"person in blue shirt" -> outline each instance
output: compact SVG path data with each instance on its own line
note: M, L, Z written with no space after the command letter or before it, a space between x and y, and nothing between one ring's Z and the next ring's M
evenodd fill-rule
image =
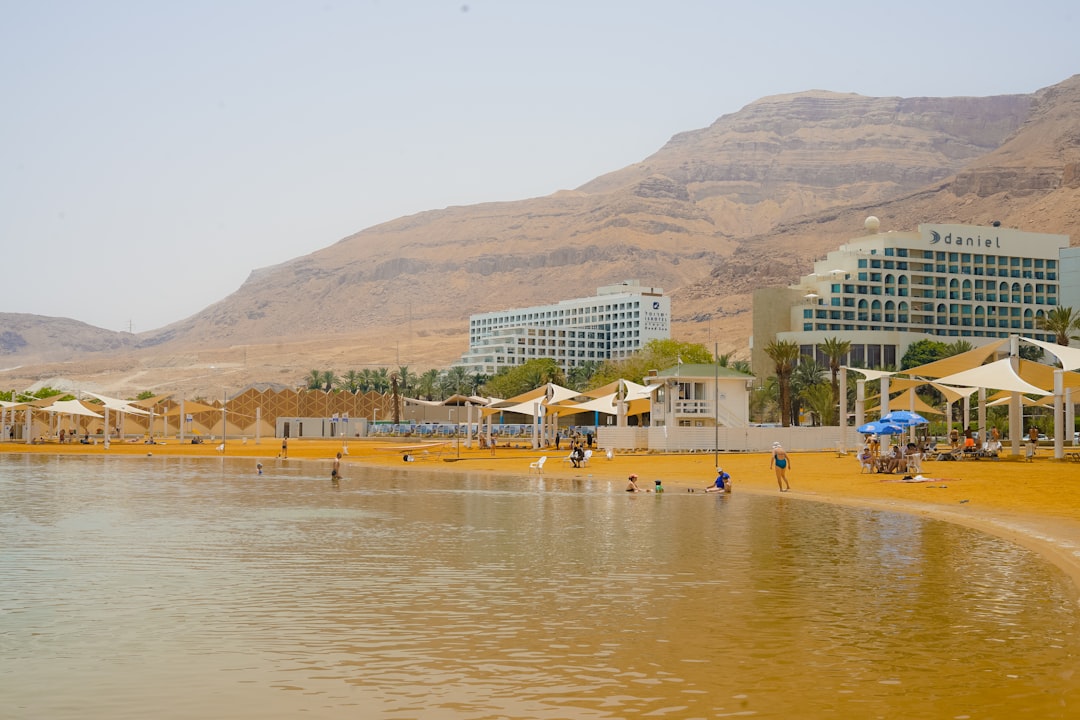
M726 473L722 468L717 468L717 476L713 484L706 488L704 492L719 492L730 493L732 490L732 482L730 474Z

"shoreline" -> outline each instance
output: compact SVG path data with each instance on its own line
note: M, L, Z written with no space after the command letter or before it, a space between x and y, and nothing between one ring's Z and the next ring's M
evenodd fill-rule
M788 452L793 461L788 475L793 489L782 497L927 517L966 526L1008 540L1038 553L1069 576L1080 604L1080 463L1053 460L1046 450L1032 462L1009 458L998 460L925 461L922 474L930 481L916 483L900 482L901 475L861 474L855 454L840 456L835 452ZM220 442L210 441L195 446L174 441L152 445L126 442L92 445L47 443L36 445L0 441L0 454L168 456L250 458L253 465L261 461L268 476L279 463L324 462L328 479L334 455L343 450L343 473L348 479L348 466L392 467L451 473L475 473L525 477L535 472L528 465L544 454L548 457L542 475L559 479L591 478L623 483L630 473L638 474L641 487L652 487L654 479L662 479L667 493L703 490L715 477L714 453L653 454L637 453L616 454L610 461L599 451L588 466L578 469L563 461L569 451L500 447L495 450L362 439L289 439L289 459L279 459L280 439L264 438L259 441L228 440L223 453L216 450ZM732 475L735 493L779 494L767 453L719 453L719 465ZM416 462L404 463L401 456L411 453Z

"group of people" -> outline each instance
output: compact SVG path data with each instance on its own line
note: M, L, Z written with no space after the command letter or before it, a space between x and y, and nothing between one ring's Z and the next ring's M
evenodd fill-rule
M791 466L791 459L779 442L773 442L770 459L770 467L774 471L780 491L785 492L790 490L787 473ZM717 475L712 483L704 488L705 493L731 493L733 489L732 476L721 467L716 468ZM643 489L637 485L638 476L632 473L628 479L627 492L663 492L661 480L655 480L655 490ZM691 487L688 492L694 492Z
M868 436L866 442L858 454L861 465L869 467L872 471L880 473L905 473L910 470L921 471L921 463L924 453L914 442L908 442L905 446L898 443L892 443L891 448L885 453L880 453L880 442L877 436Z

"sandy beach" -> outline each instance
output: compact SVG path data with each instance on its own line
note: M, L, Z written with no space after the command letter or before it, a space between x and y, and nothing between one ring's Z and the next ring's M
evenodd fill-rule
M1080 463L1053 460L1051 448L1043 448L1033 461L1005 458L998 460L924 461L922 475L929 481L901 482L902 474L862 474L854 453L839 457L836 452L791 453L790 492L782 495L792 501L819 501L922 515L977 528L1031 548L1065 571L1080 591ZM702 492L715 476L715 454L616 454L609 460L599 453L587 467L577 469L562 460L569 452L500 447L494 451L449 444L424 446L392 441L351 439L346 444L342 475L350 479L350 466L370 465L442 472L492 473L507 476L529 476L529 463L546 454L548 458L542 473L552 479L590 478L611 480L621 490L629 473L637 473L641 488L653 488L655 479L661 479L667 493ZM262 462L267 475L284 462L324 463L328 479L335 454L344 448L341 440L290 439L287 460L279 459L280 440L265 437L258 442L230 440L221 453L214 442L194 446L173 441L155 445L113 442L107 450L103 445L0 443L0 452L13 453L138 455L251 458L254 477L256 462ZM767 454L719 454L719 464L734 478L734 492L779 493ZM415 458L413 463L402 462L405 453Z

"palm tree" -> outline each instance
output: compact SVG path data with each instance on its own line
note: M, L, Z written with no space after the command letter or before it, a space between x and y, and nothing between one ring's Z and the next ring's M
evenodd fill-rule
M399 379L399 391L404 396L409 396L410 392L416 389L416 386L419 379L416 373L410 371L408 366L399 366L397 372Z
M373 389L377 392L385 394L390 390L390 376L388 368L384 367L380 367L373 372Z
M337 388L341 390L355 395L360 390L361 384L361 375L355 370L349 370L342 376L337 379Z
M443 397L445 397L456 394L466 394L470 393L472 385L472 381L468 374L467 370L461 366L454 366L449 369L442 378L442 386L441 390L445 393Z
M1056 343L1063 346L1068 346L1071 340L1080 340L1080 335L1075 334L1080 330L1080 316L1076 315L1071 307L1059 307L1054 308L1042 316L1036 318L1036 324L1038 328L1046 332L1054 334Z
M839 371L843 360L851 350L851 342L834 337L825 339L821 346L822 351L828 360L828 364L831 375L831 386L834 406L839 407Z
M416 388L417 394L428 400L434 400L439 386L440 371L435 368L431 368L420 375Z
M318 390L322 388L323 372L316 369L311 369L305 380L305 387L309 390Z
M324 390L325 392L329 392L334 389L334 388L337 383L337 379L335 373L331 370L325 370L320 375L321 385L320 389Z
M783 427L789 427L792 407L790 378L800 354L798 344L792 341L774 341L763 349L773 362L775 374L779 385L780 397L781 423Z
M807 394L811 389L824 384L823 377L826 371L825 367L809 356L802 356L801 361L794 369L791 376L792 398L792 422L797 423L803 405L803 401L807 399Z
M817 420L816 425L833 425L837 414L837 406L832 403L832 391L828 384L821 382L804 389L801 395L813 415Z
M571 368L566 379L570 388L581 391L587 390L593 375L600 369L602 363L591 359Z

